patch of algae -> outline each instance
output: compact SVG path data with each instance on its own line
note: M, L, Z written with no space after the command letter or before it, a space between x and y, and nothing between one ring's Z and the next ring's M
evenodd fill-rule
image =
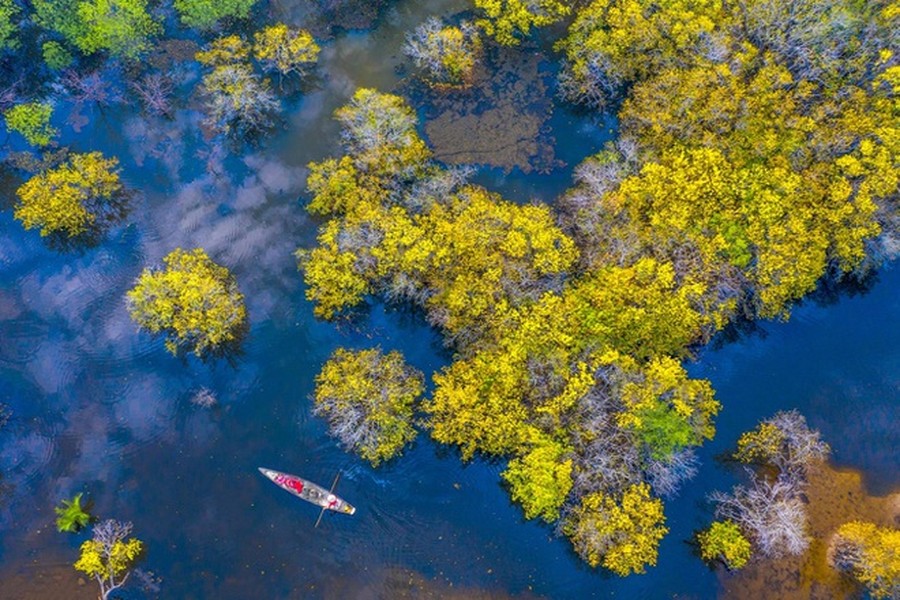
M721 573L721 598L756 600L762 598L777 598L785 600L832 600L862 597L862 589L854 581L831 568L827 561L827 550L833 534L841 524L854 520L869 521L881 526L897 527L900 523L900 492L881 497L869 495L864 487L861 475L858 471L837 469L827 464L822 464L811 469L808 476L809 484L806 496L808 500L809 530L812 540L808 550L804 555L774 559L756 560L737 573Z
M428 94L429 108L424 130L438 160L448 164L472 164L498 167L508 171L516 167L527 173L533 171L546 172L560 165L554 156L554 141L547 124L554 110L547 81L550 74L543 69L546 59L542 53L523 49L491 49L487 58L476 70L472 85L464 89L435 90Z

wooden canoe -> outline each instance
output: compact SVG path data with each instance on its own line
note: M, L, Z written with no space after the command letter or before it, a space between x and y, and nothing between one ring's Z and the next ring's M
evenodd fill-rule
M325 509L349 515L354 514L356 509L341 498L315 483L293 475L265 468L259 467L261 473L279 487L300 498Z

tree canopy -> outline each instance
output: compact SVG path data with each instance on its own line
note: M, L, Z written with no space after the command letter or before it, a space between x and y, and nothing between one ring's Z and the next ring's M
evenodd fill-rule
M375 466L398 455L406 445L414 439L417 433L412 422L415 404L424 389L424 375L406 364L398 351L383 354L378 348L355 352L339 348L325 364L317 376L314 397L316 414L323 416L328 420L330 434L339 439L346 448L357 453Z
M180 17L182 23L188 26L206 30L212 28L225 18L246 18L257 0L174 0L174 6Z
M113 158L106 159L99 151L86 154L73 154L63 163L34 176L17 189L18 202L14 210L14 216L23 223L26 229L38 228L42 236L60 235L71 238L103 230L108 224L121 218L124 213L124 187L119 177L118 161Z
M188 251L178 248L163 258L163 269L145 269L127 295L129 313L139 326L153 334L166 335L166 347L173 355L187 350L201 357L234 351L242 339L247 327L247 315L242 294L229 270L213 262L201 248Z

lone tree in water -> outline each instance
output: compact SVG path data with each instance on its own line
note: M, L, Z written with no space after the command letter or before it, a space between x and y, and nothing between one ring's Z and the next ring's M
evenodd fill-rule
M213 262L201 248L187 251L178 248L164 258L165 269L157 270L145 269L137 281L136 286L126 295L130 313L139 326L154 334L167 334L166 347L173 355L187 349L202 358L211 355L227 354L235 350L247 331L247 317L243 297L234 278L227 269Z
M430 83L436 86L464 86L469 83L482 51L482 44L477 28L469 22L464 22L457 26L444 26L438 18L432 17L408 35L403 52L412 59L417 67L424 70Z
M59 132L49 124L54 109L50 103L36 101L19 104L6 111L3 116L6 122L7 131L14 131L22 135L29 144L35 146L47 146Z
M339 348L326 363L316 379L315 400L315 413L328 419L330 434L339 439L344 447L357 453L375 466L397 455L417 434L412 422L415 401L423 393L423 374L405 363L401 354L395 350L384 355L379 348L355 352Z
M100 234L111 224L125 217L126 197L125 189L119 178L118 162L115 158L105 159L99 151L86 154L74 154L63 164L34 176L17 190L19 203L14 210L14 216L23 223L26 229L39 228L41 236L59 236L70 238Z
M111 520L106 520L94 527L93 539L84 542L81 547L81 556L74 564L75 569L82 572L95 579L100 587L100 600L108 600L113 591L123 586L127 581L135 564L139 559L143 551L144 545L139 539L128 537L132 530L132 524Z

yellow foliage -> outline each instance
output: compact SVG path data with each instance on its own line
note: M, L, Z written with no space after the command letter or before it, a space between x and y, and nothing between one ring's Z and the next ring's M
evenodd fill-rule
M572 486L572 459L567 457L569 450L559 443L543 435L538 435L532 443L532 447L520 457L511 460L507 468L502 474L503 479L510 485L512 499L522 504L527 520L539 517L549 523L558 519L560 508L565 501Z
M14 210L14 216L21 221L26 229L39 228L42 236L57 234L73 237L89 232L101 226L100 220L104 217L119 217L121 195L124 189L119 177L118 162L115 158L105 159L99 151L86 154L74 154L63 164L31 178L17 190L19 201Z
M893 528L879 527L871 523L854 521L842 525L835 534L834 544L839 550L843 546L839 560L849 562L849 567L855 578L866 586L874 599L896 598L900 592L900 530Z
M709 528L699 533L697 537L700 548L701 557L706 561L722 560L729 569L740 569L745 566L750 559L752 552L751 544L734 522L729 520L713 522Z
M202 64L208 66L216 67L234 64L244 62L249 58L251 49L249 45L239 36L235 35L230 35L215 39L206 50L198 51L195 56L196 60Z
M432 398L422 406L430 417L431 436L440 443L459 445L464 460L471 459L476 451L491 455L502 455L517 452L532 433L528 424L528 411L522 401L521 392L524 374L522 361L508 354L483 352L465 360L458 360L432 377L436 388Z
M91 577L97 577L104 579L111 577L119 577L127 572L141 553L143 549L143 544L139 539L130 538L126 540L116 540L108 551L104 544L95 540L87 540L81 546L81 555L74 565L75 569L80 571Z
M401 354L395 351L384 354L377 349L354 352L339 348L326 363L316 378L315 399L316 413L325 416L330 424L330 431L348 448L356 452L375 466L397 455L405 445L415 439L416 431L412 423L414 403L424 390L424 378L422 373L406 365Z
M571 540L577 553L593 567L601 565L620 576L645 572L646 565L656 565L659 542L668 531L661 501L650 496L648 484L642 483L628 487L620 498L613 498L599 491L582 497L580 505L574 510L564 525L564 532Z
M715 432L712 420L719 410L721 405L714 399L714 392L709 381L690 379L679 362L669 357L658 357L648 362L637 376L623 385L620 393L625 409L616 416L620 427L633 430L646 445L654 459L665 459L679 449L700 444L706 439L712 439Z
M200 356L227 350L240 341L245 330L247 317L242 294L229 270L213 262L201 248L185 251L179 248L166 255L163 270L145 269L127 296L131 317L143 328L154 334L167 335L166 347L174 355L184 348Z
M317 60L320 49L309 32L301 29L293 29L281 22L267 27L255 33L253 51L255 57L270 68L274 68L284 75L293 72L301 75Z
M559 0L475 0L475 6L482 11L485 16L477 20L476 24L484 30L486 34L496 39L499 44L510 46L519 45L521 38L530 34L532 28L545 26L559 21L570 13L571 9L569 3Z

